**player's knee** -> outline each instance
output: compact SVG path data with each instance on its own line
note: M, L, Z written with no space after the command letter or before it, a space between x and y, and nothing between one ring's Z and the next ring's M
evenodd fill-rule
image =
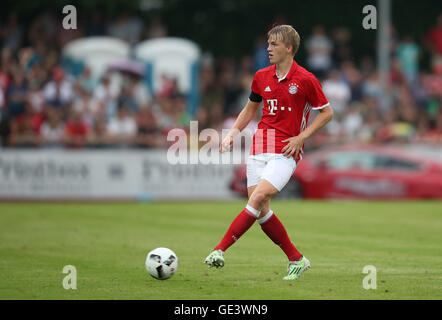
M250 198L250 200L251 204L257 206L258 208L256 209L261 209L269 200L270 199L270 195L264 192L260 191L255 191Z

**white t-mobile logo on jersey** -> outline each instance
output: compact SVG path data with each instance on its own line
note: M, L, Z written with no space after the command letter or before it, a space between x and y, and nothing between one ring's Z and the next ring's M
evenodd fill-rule
M269 109L270 110L269 115L277 115L274 113L274 109L276 112L277 108L277 99L268 99L267 101Z

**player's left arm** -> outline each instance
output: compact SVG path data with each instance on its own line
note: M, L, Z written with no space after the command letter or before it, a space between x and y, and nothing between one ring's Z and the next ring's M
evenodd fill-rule
M284 140L281 142L287 142L287 144L282 150L282 152L285 156L290 157L295 153L295 160L297 157L299 152L302 148L306 140L316 133L319 130L324 127L327 123L331 121L333 117L333 110L330 105L320 109L318 109L319 112L312 123L303 131L298 135Z
M282 153L286 156L290 157L294 154L296 159L306 140L332 120L333 116L333 111L328 101L323 92L320 82L312 75L303 82L303 85L307 101L314 110L318 110L319 113L314 120L304 131L300 132L297 136L289 138L282 141L287 143L282 150Z

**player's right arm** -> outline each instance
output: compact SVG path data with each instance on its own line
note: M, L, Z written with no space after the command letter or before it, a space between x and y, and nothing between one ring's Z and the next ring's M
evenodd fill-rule
M246 105L240 113L237 118L232 128L227 135L223 140L218 151L222 152L229 151L233 143L234 137L246 127L255 116L259 106L261 102L256 102L249 99Z

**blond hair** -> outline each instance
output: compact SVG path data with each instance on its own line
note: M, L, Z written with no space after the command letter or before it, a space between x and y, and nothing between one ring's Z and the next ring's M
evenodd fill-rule
M292 52L293 56L295 55L299 48L300 42L300 37L298 33L292 26L288 25L276 25L278 26L274 26L271 30L269 30L267 34L268 38L272 37L272 35L276 39L281 40L288 48L291 44L292 46Z

